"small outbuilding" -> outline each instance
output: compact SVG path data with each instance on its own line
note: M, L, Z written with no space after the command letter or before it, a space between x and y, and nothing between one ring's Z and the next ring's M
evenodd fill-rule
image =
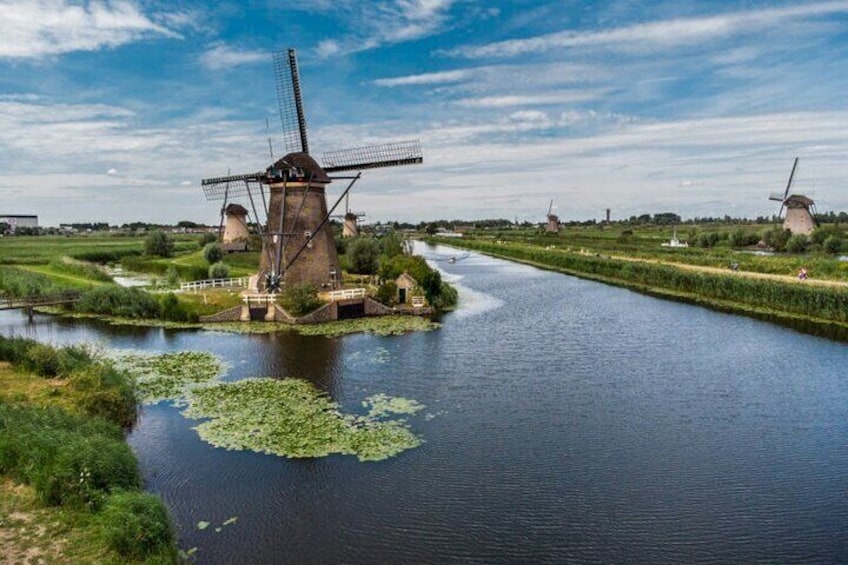
M404 272L394 281L397 288L397 304L410 304L415 289L418 285L417 281L410 275L406 272Z

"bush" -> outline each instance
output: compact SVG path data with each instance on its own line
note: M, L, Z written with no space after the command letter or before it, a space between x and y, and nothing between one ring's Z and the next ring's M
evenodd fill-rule
M132 377L107 365L99 364L92 364L84 369L77 371L69 377L71 389L77 403L84 412L91 416L97 416L123 427L129 427L134 423L137 417L137 400Z
M808 245L809 241L806 235L797 234L789 237L786 243L786 251L793 253L803 253L806 249Z
M176 286L180 281L179 273L175 265L170 264L164 274L166 284L170 286Z
M827 253L833 254L840 253L844 247L844 243L842 239L836 236L829 236L823 243L823 250Z
M55 377L59 374L60 368L60 355L58 350L51 346L43 344L37 343L29 348L26 353L27 361L25 365L35 373L40 376L45 377Z
M209 232L205 232L200 235L198 240L198 244L201 249L205 248L207 244L217 242L218 238L216 234Z
M288 287L282 292L280 303L286 311L295 316L301 316L309 313L320 307L323 303L317 296L317 289L312 285L308 283L304 283L296 286Z
M387 306L393 306L396 304L397 294L397 287L394 281L387 281L380 286L377 291L374 298L379 302Z
M0 336L0 361L5 361L15 365L26 363L28 359L28 350L38 343L33 340L21 337L4 337Z
M790 230L786 230L779 227L775 227L764 232L762 239L767 246L772 248L776 251L782 251L786 250L786 246L791 234Z
M85 292L75 306L76 311L98 314L134 318L156 318L159 313L159 303L153 296L137 288L127 288L109 285L99 287Z
M169 257L173 255L174 247L174 243L171 237L161 230L156 230L147 235L145 240L144 249L146 255L155 255L163 257Z
M209 266L207 275L211 279L225 279L230 277L230 271L228 266L221 262L217 262Z
M163 320L178 322L189 322L194 321L195 316L190 313L179 300L174 293L168 293L161 297L160 306L159 318Z
M163 561L172 562L176 561L174 528L169 513L159 498L151 494L139 492L121 492L110 495L101 512L101 519L109 546L124 557L140 560L146 560L152 557L161 557Z
M217 263L221 261L223 257L223 252L221 246L217 242L213 242L206 245L203 250L203 254L206 261L211 265Z
M51 466L36 472L33 483L41 499L47 504L58 505L83 506L93 510L99 509L108 493L116 490L137 489L140 484L140 477L135 458L128 445L122 441L97 435L88 437L77 435L60 445Z

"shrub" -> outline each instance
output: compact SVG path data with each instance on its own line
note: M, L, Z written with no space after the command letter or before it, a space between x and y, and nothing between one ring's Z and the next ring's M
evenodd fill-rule
M315 310L323 304L317 296L317 289L312 285L307 283L285 288L281 296L281 305L291 314L297 316L302 316Z
M174 293L168 293L161 297L160 306L159 318L163 320L178 322L185 322L192 321L193 315L186 310L184 306L179 300Z
M27 362L28 358L27 354L29 349L37 343L31 339L20 337L4 337L0 336L0 361L5 361L15 365Z
M156 230L147 235L145 240L144 249L146 255L155 255L163 257L168 257L172 256L174 249L174 243L171 237L161 230Z
M137 288L127 288L109 285L95 288L83 294L75 307L78 311L106 315L118 316L132 318L156 318L159 312L159 303L153 296Z
M43 377L54 377L58 375L60 370L60 355L57 349L48 345L37 343L29 348L26 353L27 362L26 366L36 374Z
M779 227L775 227L764 232L762 239L767 246L772 248L776 251L785 251L787 243L791 235L790 231Z
M99 417L123 427L129 427L134 423L137 417L137 400L132 377L107 365L99 364L93 364L74 373L69 377L71 389L77 403L86 414Z
M179 273L175 265L170 264L165 272L165 281L167 285L172 286L176 286L180 281Z
M220 261L210 265L207 275L211 279L222 279L229 278L230 274L229 267Z
M117 490L139 488L140 477L135 458L128 445L122 441L96 435L90 437L75 435L66 442L59 446L51 466L36 472L34 485L41 499L47 504L81 506L96 510L101 506L107 493Z
M387 281L380 286L377 291L374 298L378 301L387 306L392 306L396 304L397 294L397 287L394 281Z
M161 557L163 561L172 562L176 561L175 546L175 536L171 518L165 506L159 498L151 494L139 492L120 492L110 495L102 510L100 518L110 547L125 557L140 560L146 560L152 557Z
M842 239L836 236L829 236L823 243L823 250L827 253L833 254L840 253L844 247L844 243Z
M803 253L806 249L808 245L809 241L806 235L797 234L789 237L786 243L786 251L793 253Z
M216 234L209 232L205 232L200 235L198 240L198 244L201 249L205 248L207 244L215 242L219 239Z
M213 242L206 245L203 250L203 254L206 261L211 265L217 263L221 261L223 257L223 252L221 246L217 242Z

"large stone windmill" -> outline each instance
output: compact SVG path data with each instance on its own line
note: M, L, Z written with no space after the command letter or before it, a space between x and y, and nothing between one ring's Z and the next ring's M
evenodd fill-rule
M255 291L276 294L286 285L309 283L323 290L338 288L341 280L341 270L329 221L330 216L362 173L351 176L329 176L341 172L422 163L419 141L404 141L332 152L323 154L323 167L310 155L295 49L273 55L277 94L284 139L289 153L269 166L265 171L202 180L202 184L207 200L240 199L248 203L258 221L263 242ZM328 210L324 189L332 180L348 180L348 185L334 205Z
M783 224L783 228L789 230L793 234L809 235L813 232L816 226L815 213L815 205L813 200L806 196L801 194L790 194L790 190L795 176L799 160L796 156L786 188L782 196L779 194L774 194L769 197L769 200L778 201L782 203L777 217L782 215L785 207L786 213Z

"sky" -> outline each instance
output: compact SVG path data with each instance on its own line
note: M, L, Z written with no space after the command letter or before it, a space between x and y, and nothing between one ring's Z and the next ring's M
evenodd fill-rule
M204 178L263 170L271 161L268 138L276 159L285 154L274 83L272 53L291 47L297 51L311 153L320 159L322 152L417 138L424 153L424 164L365 171L351 193L351 209L366 214L365 222L501 218L542 222L550 204L563 221L601 219L610 207L613 219L670 211L687 218L710 216L756 217L777 214L780 205L767 197L784 191L795 156L801 158L792 191L812 196L820 212L848 211L848 0L698 0L297 0L230 2L0 0L0 214L36 214L42 226L73 222L218 223L221 201L206 202L199 182ZM327 187L330 205L346 185L340 180Z

